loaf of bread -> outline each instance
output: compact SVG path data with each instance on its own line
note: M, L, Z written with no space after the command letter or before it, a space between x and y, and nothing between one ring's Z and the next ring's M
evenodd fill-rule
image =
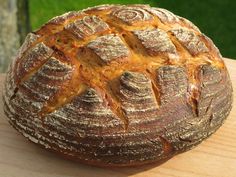
M197 27L186 19L175 15L167 10L146 5L103 5L79 11L72 11L52 19L35 32L29 33L14 60L10 66L6 78L3 96L4 102L4 110L11 125L29 140L63 156L84 163L101 166L131 166L163 161L177 154L191 149L208 137L220 127L231 110L232 100L232 86L227 70L219 50L208 37L201 33Z

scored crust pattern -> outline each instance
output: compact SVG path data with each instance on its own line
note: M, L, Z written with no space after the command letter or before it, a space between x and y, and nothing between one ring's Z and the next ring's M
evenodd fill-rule
M188 81L186 72L184 68L179 66L175 66L167 65L165 66L161 66L157 71L157 77L161 94L160 101L161 99L161 104L164 104L174 100L175 98L179 97L183 97L187 95Z
M116 10L112 11L114 12L111 14L120 19L124 22L130 25L132 25L138 22L142 22L149 21L153 19L153 16L148 13L148 12L141 8L137 7L121 7Z
M176 48L172 42L171 41L166 32L160 29L153 29L149 30L148 29L144 30L137 30L133 32L141 42L145 48L146 48L148 53L151 55L157 55L162 52L163 53L165 53L177 54Z
M93 35L93 34L102 32L110 28L109 27L104 21L102 21L99 17L95 16L84 16L83 18L75 21L67 25L65 28L66 29L69 31L70 31L77 37L81 39L82 39L89 36Z
M199 29L189 21L164 9L150 7L146 5L104 5L79 11L74 11L55 17L35 32L28 34L15 59L9 67L5 83L3 96L4 104L4 110L12 126L33 142L75 160L90 164L104 166L127 166L144 164L170 158L174 155L191 149L213 133L220 127L231 109L232 101L232 88L229 75L219 52L211 40L201 33Z
M119 98L122 105L122 108L129 121L130 125L148 117L149 118L151 119L156 117L156 115L158 107L154 94L152 90L151 80L148 78L143 74L135 72L125 71L121 76L117 94Z
M119 37L120 36L118 36L111 34L112 35L107 35L99 37L93 41L92 41L88 44L88 48L92 49L99 57L103 62L107 63L113 61L111 60L123 59L127 58L129 54L129 52L128 48L127 48Z
M189 31L188 29L180 28L179 29L175 29L171 30L175 36L179 41L179 42L187 48L190 53L194 55L198 54L202 52L208 52L208 50L206 46L198 37L193 31Z

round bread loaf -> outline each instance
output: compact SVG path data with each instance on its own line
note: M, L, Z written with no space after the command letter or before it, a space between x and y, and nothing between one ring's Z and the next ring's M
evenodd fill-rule
M38 30L29 34L9 68L6 78L3 96L4 102L4 109L11 125L29 140L45 148L56 152L66 157L88 164L103 166L130 166L162 161L194 147L213 133L220 127L231 110L232 100L232 86L227 70L219 51L210 39L200 32L200 30L189 21L166 10L145 5L104 5L79 11L72 11L52 19Z

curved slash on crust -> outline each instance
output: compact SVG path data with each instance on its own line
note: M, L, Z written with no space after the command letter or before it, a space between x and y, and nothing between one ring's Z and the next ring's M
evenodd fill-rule
M111 14L121 20L129 25L135 25L136 23L143 22L148 22L152 20L153 20L153 16L146 11L140 7L135 7L129 6L131 7L122 7L114 10Z
M80 137L87 136L90 134L99 135L110 133L114 131L115 132L122 131L123 123L109 108L104 105L104 101L97 91L92 88L87 88L84 92L79 95L75 96L69 103L63 105L59 108L51 113L45 116L45 125L59 129L64 129L65 132L69 128L71 132L72 132L74 136L79 135Z
M116 90L117 97L118 97L121 103L121 107L125 114L125 115L128 119L129 125L128 129L130 130L135 128L136 125L144 124L150 120L155 119L157 119L156 115L158 110L158 105L153 92L152 87L151 81L148 77L141 73L128 71L125 71L121 76L119 80L119 84L117 89Z

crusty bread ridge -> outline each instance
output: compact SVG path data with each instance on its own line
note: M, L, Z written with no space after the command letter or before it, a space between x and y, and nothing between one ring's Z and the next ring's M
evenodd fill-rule
M129 166L161 161L192 148L214 133L221 125L230 112L232 104L232 85L220 52L211 40L201 32L196 26L186 19L175 15L167 10L146 5L103 5L79 11L74 11L55 17L35 32L29 33L14 60L9 67L5 82L3 96L5 113L12 126L31 141L66 157L89 164L104 166Z

